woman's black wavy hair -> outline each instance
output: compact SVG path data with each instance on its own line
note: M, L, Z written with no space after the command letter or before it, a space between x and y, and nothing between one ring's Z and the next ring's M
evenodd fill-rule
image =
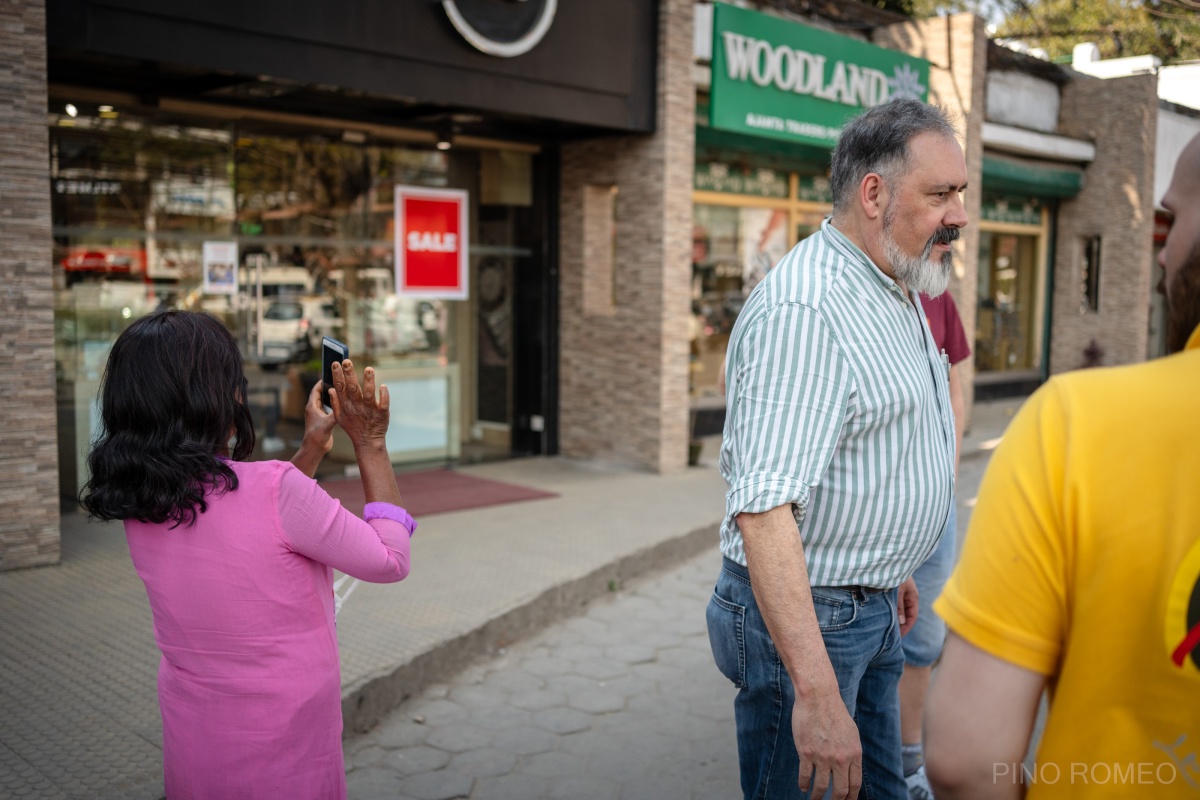
M246 405L247 385L241 355L229 330L218 320L208 314L170 310L138 319L117 338L110 353L101 388L103 430L86 457L92 475L80 494L80 503L93 519L129 519L189 526L206 510L205 493L236 490L238 478L222 455L232 434L237 435L232 458L244 461L254 449L255 437L251 415Z

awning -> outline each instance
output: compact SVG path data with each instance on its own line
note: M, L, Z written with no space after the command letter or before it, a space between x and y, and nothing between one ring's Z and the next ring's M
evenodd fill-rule
M751 158L755 164L783 170L825 175L830 165L830 150L779 140L714 129L698 124L695 129L696 161L711 159L724 160L721 155L738 154Z
M1051 164L988 153L983 156L983 191L988 192L999 192L1039 197L1068 198L1078 195L1083 186L1083 170L1079 167L1066 164Z

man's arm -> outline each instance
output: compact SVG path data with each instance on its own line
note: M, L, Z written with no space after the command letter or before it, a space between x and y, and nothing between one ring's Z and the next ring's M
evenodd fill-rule
M862 753L858 729L848 713L816 619L803 547L790 504L761 513L742 513L737 517L755 598L773 642L793 683L796 698L792 714L792 732L800 760L799 787L821 798L832 777L833 799L857 797L862 778Z
M1045 676L1009 663L976 648L954 633L949 631L941 660L929 692L924 725L924 743L927 774L938 800L1013 800L1024 796L1021 767L1028 749L1039 701L1046 681Z
M809 503L809 487L819 484L837 450L854 385L853 372L824 320L816 311L798 303L779 303L758 314L744 309L728 350L729 408L725 437L733 443L727 510L739 530L755 597L774 645L794 685L796 697L792 712L793 737L800 763L798 785L819 797L832 784L835 798L856 797L861 780L861 745L857 730L841 698L837 678L827 655L813 604L806 555L792 508Z

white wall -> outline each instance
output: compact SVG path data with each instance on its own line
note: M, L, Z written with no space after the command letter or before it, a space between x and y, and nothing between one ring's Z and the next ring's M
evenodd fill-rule
M1193 108L1200 109L1200 64L1188 64L1164 67L1159 70L1159 98L1170 102Z
M1168 187L1180 153L1192 138L1200 134L1200 118L1187 116L1160 108L1158 118L1156 141L1154 196L1156 207L1161 208L1160 202Z
M1058 87L1052 82L1019 72L1003 71L989 71L987 75L987 90L986 119L992 122L1049 133L1055 132L1058 126L1059 104L1060 100Z

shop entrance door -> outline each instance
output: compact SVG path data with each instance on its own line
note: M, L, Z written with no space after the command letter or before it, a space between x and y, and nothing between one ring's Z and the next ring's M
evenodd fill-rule
M472 289L469 304L469 337L473 354L463 407L468 413L462 451L463 460L478 461L520 455L551 454L556 451L555 397L549 388L557 381L553 371L555 341L553 320L554 277L548 205L556 202L557 191L546 168L548 158L540 154L489 165L489 156L481 156L479 196L475 236L471 248Z
M981 233L978 281L978 308L976 334L976 368L981 377L988 374L1003 379L1036 378L1040 359L1039 288L1038 236L985 231Z

